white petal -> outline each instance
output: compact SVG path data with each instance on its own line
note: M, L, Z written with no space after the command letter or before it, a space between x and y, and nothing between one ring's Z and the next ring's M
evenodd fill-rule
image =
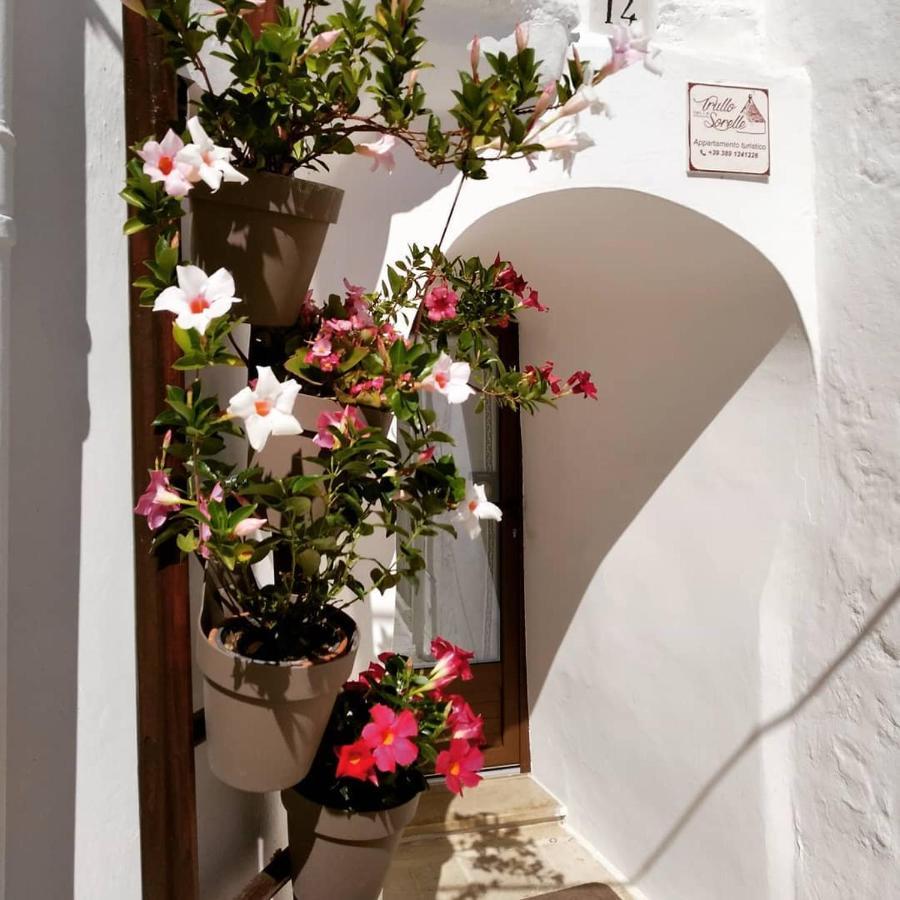
M250 181L248 177L236 169L225 159L216 160L216 166L222 173L225 181L244 184Z
M177 266L177 276L179 285L189 298L195 297L203 291L207 281L206 273L198 267L193 265Z
M156 299L153 306L154 311L167 311L179 314L183 312L187 309L187 295L179 287L171 286L163 291Z
M180 328L186 330L195 329L199 334L203 335L210 321L208 316L202 313L193 313L188 310L186 310L177 317L176 322Z
M184 164L193 168L199 168L204 163L202 154L199 147L195 144L191 143L184 146L178 153L175 158L176 164Z
M205 150L207 145L212 145L212 141L203 128L197 116L193 116L188 120L187 125L188 130L194 143Z
M160 149L162 154L174 158L184 145L182 139L170 128L160 143Z
M212 301L223 299L227 299L233 302L235 291L235 285L234 280L230 272L224 268L218 268L208 279L203 293L207 300Z
M302 427L297 419L292 415L284 413L277 409L273 409L265 418L269 420L268 426L273 435L280 436L296 435L302 433Z
M466 384L450 383L442 393L446 396L448 403L454 405L461 404L467 401L469 397L475 393L474 389Z
M204 163L199 169L199 173L202 180L215 192L220 188L223 176L221 172L216 168Z
M470 365L466 362L455 362L451 364L449 372L451 380L458 383L467 383L470 377L471 373Z
M292 414L296 398L301 389L301 385L296 381L292 379L288 379L282 384L279 395L275 403L275 408L283 413Z
M270 553L264 558L258 562L251 565L251 570L255 580L259 588L275 585L274 553Z
M474 511L475 515L478 519L487 519L500 522L502 519L502 512L500 508L489 501L478 503Z
M233 302L236 302L234 298L223 298L212 301L206 311L209 318L217 318L227 314L230 310Z
M247 385L231 398L227 410L228 414L246 419L255 413L255 406L256 396L252 389Z
M256 450L262 450L264 447L271 432L271 415L263 417L254 414L247 418L244 425L247 436L251 446Z
M257 370L258 372L258 378L255 390L257 398L266 399L274 404L277 400L280 391L281 385L268 366L259 366Z

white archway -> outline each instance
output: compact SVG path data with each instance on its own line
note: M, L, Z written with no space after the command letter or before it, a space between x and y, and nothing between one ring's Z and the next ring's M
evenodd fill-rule
M815 383L810 351L793 296L775 266L747 241L707 217L658 197L627 190L585 187L533 196L488 213L462 232L451 252L513 259L551 307L549 315L529 314L522 324L523 363L554 359L561 374L591 368L601 392L599 405L574 400L524 422L526 533L526 620L534 774L567 804L571 824L653 898L754 900L788 896L793 847L791 808L782 790L791 764L790 748L771 737L748 753L667 843L673 825L745 736L790 689L790 638L797 573L810 565L802 545L808 524L807 481L814 476Z

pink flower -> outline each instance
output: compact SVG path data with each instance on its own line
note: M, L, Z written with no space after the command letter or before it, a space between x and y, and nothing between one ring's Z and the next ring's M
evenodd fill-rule
M351 430L357 432L365 430L367 425L355 407L348 405L342 411L321 413L317 420L317 435L312 441L322 449L333 450L340 446L340 442L330 429L335 427L343 435L351 434Z
M474 653L462 649L440 637L435 637L431 644L431 654L435 657L436 662L429 676L427 690L439 690L458 678L468 682L474 677L468 661L474 657Z
M470 56L470 63L473 79L478 80L478 69L480 58L480 39L478 35L475 35L472 40L469 46Z
M147 517L148 527L154 531L163 525L171 513L180 509L181 498L173 491L168 477L166 473L160 470L152 470L150 474L150 480L148 486L137 502L134 512Z
M325 357L330 355L332 351L332 346L330 338L320 334L314 341L312 345L311 352L314 357Z
M591 378L591 373L586 371L577 371L567 380L567 384L571 387L574 394L581 394L590 399L597 399L597 389Z
M212 531L209 522L209 502L221 502L224 498L224 492L220 484L216 483L211 492L208 499L201 496L197 501L197 509L203 515L204 520L199 523L199 553L204 559L208 559L210 554L208 543L212 535Z
M406 709L396 714L390 707L383 704L375 704L370 711L371 722L363 728L362 739L372 751L377 769L383 772L395 772L397 765L406 766L410 765L417 759L419 752L418 747L409 739L418 736L418 724L412 712Z
M427 294L424 301L428 314L428 318L434 322L455 318L457 314L458 295L445 284L434 286Z
M484 721L482 715L476 715L470 705L459 695L450 696L451 710L447 720L453 739L466 740L479 745L484 744Z
M635 35L630 29L623 26L615 26L613 33L609 38L612 54L610 61L601 70L601 75L606 76L614 74L631 65L642 61L650 71L659 72L654 65L649 50L649 39Z
M395 167L396 163L393 151L396 144L396 137L387 133L374 142L357 144L355 148L356 153L373 159L372 172L376 171L381 165L390 173Z
M248 517L237 524L233 533L235 537L241 539L252 536L261 528L268 525L268 520L263 518L258 518Z
M178 198L187 195L192 186L189 179L193 168L189 163L176 161L177 154L185 147L182 139L170 129L169 129L161 142L147 141L136 154L144 161L143 170L154 183L162 182L167 195Z
M343 29L336 29L322 32L314 36L307 48L305 55L313 55L324 51L330 49L343 33Z
M429 463L433 460L436 450L435 446L429 446L419 453L418 461L421 464Z
M337 748L338 760L336 771L336 777L346 777L364 781L369 781L376 785L378 784L377 776L375 772L375 759L368 745L364 740L360 739L352 744Z
M449 749L440 752L437 757L435 765L435 772L445 776L446 785L451 792L461 795L464 787L475 787L482 780L478 772L484 765L484 755L478 748L473 746L467 741L459 739L453 739L450 744Z
M535 309L539 312L545 312L549 311L549 307L541 304L538 291L532 289L527 297L522 300L522 307Z
M528 48L529 40L529 27L527 23L520 23L516 25L515 32L515 38L517 50L518 53L522 53Z

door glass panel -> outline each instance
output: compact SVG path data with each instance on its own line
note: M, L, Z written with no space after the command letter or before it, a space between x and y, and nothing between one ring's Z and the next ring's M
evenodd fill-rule
M427 666L432 660L429 649L432 638L439 635L457 645L475 652L475 663L495 662L500 660L500 610L498 596L498 524L484 520L480 537L472 541L463 525L457 539L443 532L422 542L427 569L420 573L418 586L405 582L398 587L395 620L394 646L397 651L411 657L417 666ZM456 442L453 452L460 472L466 479L486 486L488 498L497 503L497 406L488 401L483 412L475 413L476 401L450 406L441 395L426 394L421 402L437 411L437 428L453 436Z

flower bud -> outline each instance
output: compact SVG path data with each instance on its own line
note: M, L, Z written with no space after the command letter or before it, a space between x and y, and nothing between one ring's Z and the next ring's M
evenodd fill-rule
M473 78L478 79L478 66L480 58L480 39L476 34L473 39L470 45L470 62Z
M529 27L527 23L520 23L516 25L515 33L516 45L518 53L522 53L528 47L529 39Z

